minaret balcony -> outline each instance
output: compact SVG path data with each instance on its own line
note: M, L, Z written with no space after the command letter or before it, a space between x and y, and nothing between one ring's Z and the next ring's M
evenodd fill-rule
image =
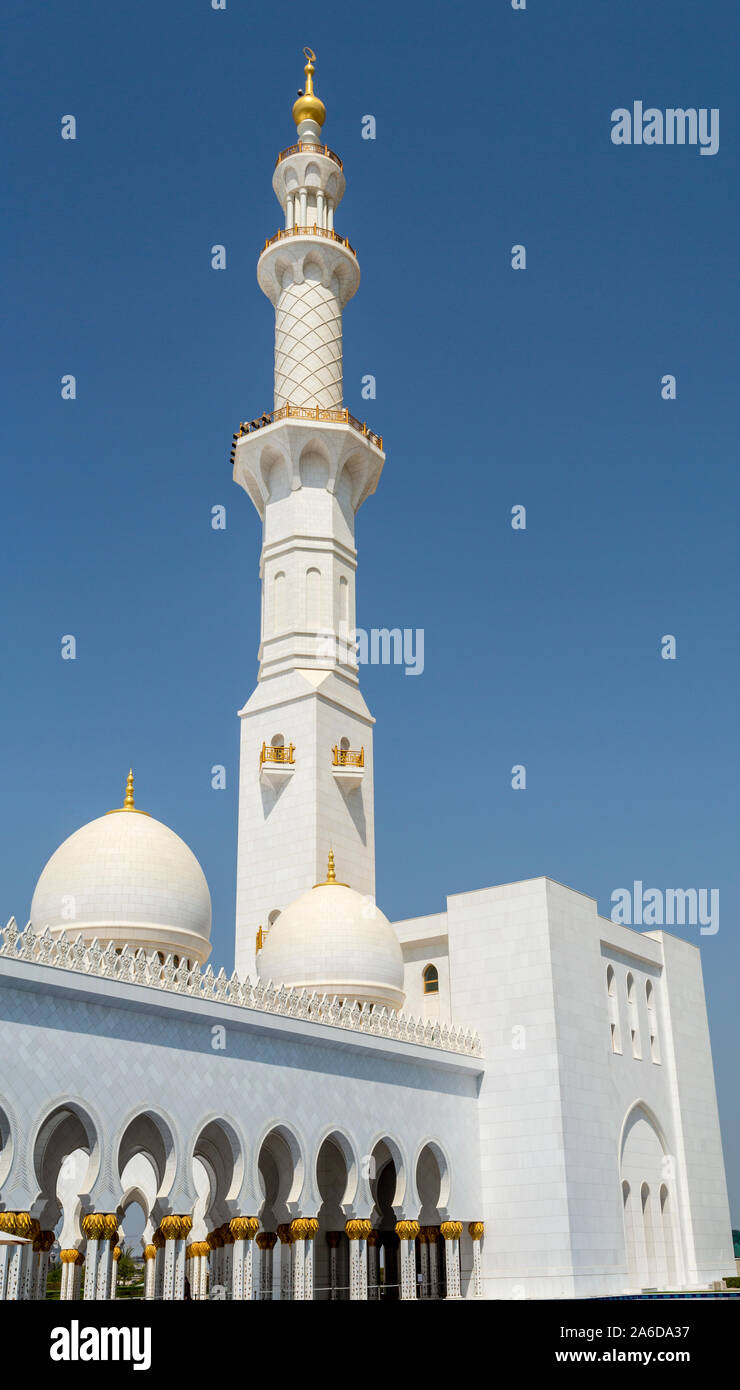
M332 751L333 755L332 771L337 785L343 790L347 792L354 790L361 785L365 771L364 747L359 750L353 750L335 745Z
M293 776L295 769L295 746L291 743L287 745L268 745L263 742L260 754L260 779L262 783L269 786L276 791L281 790Z
M238 431L233 434L230 460L233 465L237 442L245 435L282 419L288 418L324 422L349 424L382 451L383 438L370 430L366 423L353 416L346 408L324 409L317 407L301 407L287 404L250 421L241 422Z
M285 149L278 154L275 168L287 157L296 154L316 154L325 156L331 160L342 170L343 163L340 157L326 145L300 142Z
M357 252L346 237L342 237L332 228L327 228L312 224L305 225L294 225L290 227L279 229L275 235L265 241L263 252L276 243L286 238L314 236L332 241L347 249L353 256L357 257Z
M232 441L231 458L234 480L246 490L262 518L270 498L270 471L277 457L281 457L288 471L290 489L295 492L302 488L301 459L315 437L328 466L326 489L333 494L346 465L351 492L351 504L355 514L367 496L374 492L385 461L381 438L343 408L284 405L252 422L242 422Z

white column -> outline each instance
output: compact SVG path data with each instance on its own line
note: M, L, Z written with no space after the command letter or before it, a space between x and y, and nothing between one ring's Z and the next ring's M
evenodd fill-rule
M113 1261L113 1245L110 1237L106 1235L99 1241L95 1299L99 1301L106 1301L110 1298L111 1268Z
M325 224L324 199L324 194L322 190L317 190L316 194L317 206L316 223L317 227L324 228Z
M7 1245L0 1245L0 1301L4 1300L6 1296L7 1279L9 1260L9 1254L11 1247Z
M82 1271L84 1264L84 1256L82 1252L78 1251L77 1258L72 1270L71 1281L71 1298L76 1301L80 1301L81 1295Z
M468 1226L468 1231L472 1241L473 1257L473 1283L474 1295L477 1299L483 1297L482 1261L481 1256L481 1242L484 1232L484 1222L471 1222Z
M166 1301L174 1301L175 1297L176 1266L177 1260L177 1246L180 1229L180 1217L176 1215L165 1216L161 1223L160 1229L165 1241L164 1249L162 1298Z
M337 1231L328 1231L326 1234L326 1240L329 1250L330 1301L335 1301L339 1299L338 1282L338 1247L341 1236L341 1233Z
M462 1222L448 1221L441 1224L440 1231L445 1243L445 1267L447 1286L446 1299L461 1299L459 1243L462 1233Z
M281 1223L277 1228L277 1233L280 1243L280 1301L290 1301L292 1294L292 1275L291 1271L292 1247L292 1239L289 1223Z
M121 1247L116 1244L111 1253L111 1260L110 1279L109 1298L114 1301L117 1296L117 1285L118 1263L121 1253Z
M273 1270L274 1262L273 1253L277 1240L276 1232L262 1231L256 1238L261 1254L260 1265L260 1299L264 1301L271 1301L273 1297Z
M368 1295L370 1300L378 1300L380 1295L379 1282L379 1270L377 1236L377 1232L372 1232L368 1238L367 1247L368 1287Z
M208 1288L208 1279L210 1250L208 1257L203 1250L199 1263L200 1265L200 1298L204 1300L207 1298ZM201 1245L208 1245L204 1241Z
M144 1298L148 1301L153 1301L155 1296L155 1283L157 1250L154 1244L151 1243L146 1245L144 1252L145 1266L145 1279Z
M166 1243L162 1234L161 1229L158 1229L154 1237L154 1243L156 1248L155 1277L154 1297L156 1301L161 1301L164 1297L165 1250Z
M285 223L286 229L291 229L294 224L294 196L292 193L287 195L286 204L286 221Z
M304 1297L303 1281L305 1250L305 1238L294 1235L291 1245L292 1301L302 1301Z
M306 188L300 189L299 198L299 206L300 210L299 215L299 224L302 228L306 226L307 216L307 192Z
M333 201L327 197L327 229L333 230L334 226L334 210Z
M42 1236L44 1248L40 1249L37 1273L37 1281L35 1297L40 1301L45 1301L51 1248L54 1240L53 1232L44 1232Z
M184 1298L185 1270L187 1243L187 1236L190 1228L188 1227L183 1235L176 1240L175 1251L175 1266L174 1299L181 1302Z
M345 1228L350 1244L350 1300L355 1301L367 1300L368 1292L367 1261L367 1240L372 1231L372 1226L370 1220L347 1220Z
M314 1267L315 1237L318 1230L318 1220L314 1218L307 1219L308 1229L305 1242L304 1255L303 1296L304 1300L312 1301L314 1297Z
M433 1299L439 1299L439 1248L438 1244L439 1234L439 1227L426 1227L429 1252L429 1296Z
M16 1245L10 1247L10 1253L7 1280L6 1301L21 1301L23 1293L23 1283L27 1246Z
M98 1268L101 1250L101 1246L108 1242L104 1239L105 1225L105 1218L102 1214L90 1213L82 1218L82 1229L87 1239L84 1266L85 1270L84 1295L86 1301L95 1301L97 1294L97 1288Z
M400 1266L400 1295L402 1300L417 1299L416 1274L415 1240L420 1228L418 1222L405 1220L396 1223L396 1232L399 1236L400 1244L399 1262Z
M422 1228L419 1235L420 1249L420 1270L422 1278L420 1288L420 1297L427 1300L430 1296L429 1267L429 1246L426 1228Z

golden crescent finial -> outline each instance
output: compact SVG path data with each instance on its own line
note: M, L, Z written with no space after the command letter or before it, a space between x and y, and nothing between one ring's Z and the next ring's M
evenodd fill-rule
M300 126L303 121L311 119L319 128L323 125L326 115L326 110L324 104L314 91L313 81L314 65L316 61L316 55L310 47L306 46L303 51L306 61L304 70L305 76L305 90L301 92L293 107L293 116L296 126Z

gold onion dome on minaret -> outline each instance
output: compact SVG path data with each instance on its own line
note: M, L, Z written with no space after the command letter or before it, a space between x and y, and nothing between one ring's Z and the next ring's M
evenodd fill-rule
M313 120L320 128L326 119L326 108L320 98L315 94L313 86L313 74L315 70L316 55L310 48L306 47L303 52L307 60L304 70L306 78L305 90L300 93L292 108L293 119L297 127L306 120Z

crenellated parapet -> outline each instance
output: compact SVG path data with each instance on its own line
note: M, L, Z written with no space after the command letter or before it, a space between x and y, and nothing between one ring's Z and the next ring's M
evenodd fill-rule
M223 968L215 976L211 966L188 969L185 962L176 967L170 954L163 961L141 949L134 951L109 945L104 951L97 940L87 946L80 935L73 942L63 933L55 939L48 930L41 936L29 925L21 932L12 917L4 930L0 930L0 957L118 982L144 986L167 992L306 1021L310 1024L339 1028L391 1039L399 1042L477 1057L482 1056L481 1038L471 1030L413 1017L388 1009L348 1003L312 991L277 987L270 980L253 983L250 979L226 974Z

